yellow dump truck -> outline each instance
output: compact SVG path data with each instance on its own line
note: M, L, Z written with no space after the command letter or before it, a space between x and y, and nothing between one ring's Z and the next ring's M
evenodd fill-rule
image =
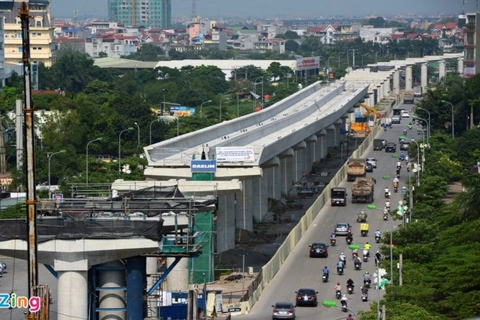
M364 177L360 178L356 178L351 187L351 193L352 203L362 202L369 203L373 203L374 199L374 188L375 180L370 177Z
M361 159L351 158L348 163L347 174L347 181L353 181L358 177L365 177L366 175L366 169L365 171L366 163L366 159Z

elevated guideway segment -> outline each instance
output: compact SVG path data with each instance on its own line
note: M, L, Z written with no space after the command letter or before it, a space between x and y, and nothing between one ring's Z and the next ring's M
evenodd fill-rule
M268 198L279 200L291 190L296 181L299 181L303 173L311 171L312 163L326 157L328 147L339 146L346 136L340 133L347 128L346 121L365 99L368 95L368 84L359 83L349 84L344 81L337 81L324 86L317 82L264 110L149 146L145 148L148 162L145 174L149 183L170 179L190 179L192 175L190 165L193 158L199 159L203 151L207 159L217 159L217 147L253 148L253 157L245 161L218 161L215 176L216 182L237 179L242 182L242 191L220 194L217 218L217 251L222 252L235 247L235 228L253 231L253 221L261 222L268 218Z

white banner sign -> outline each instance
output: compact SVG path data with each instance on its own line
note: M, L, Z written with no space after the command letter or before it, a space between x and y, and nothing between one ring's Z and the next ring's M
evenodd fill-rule
M320 65L320 59L317 55L316 57L309 57L298 59L297 60L296 67L296 71L310 70L319 69Z
M254 146L248 146L242 147L216 147L216 158L217 162L255 162L254 151Z

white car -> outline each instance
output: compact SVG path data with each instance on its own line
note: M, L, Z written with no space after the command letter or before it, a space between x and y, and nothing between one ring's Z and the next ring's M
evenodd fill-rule
M401 115L402 118L410 118L410 116L408 112L402 112Z
M377 166L377 159L375 158L367 158L366 161L366 163L368 163L372 165L374 169L375 168L376 170Z

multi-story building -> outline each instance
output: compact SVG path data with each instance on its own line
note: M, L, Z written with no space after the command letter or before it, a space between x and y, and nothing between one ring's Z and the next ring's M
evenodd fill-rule
M466 13L466 22L464 30L464 68L463 75L468 78L480 73L480 68L476 68L480 65L480 46L480 13Z
M163 28L168 28L171 24L171 0L108 0L108 19L111 21L119 22L129 26L135 26L140 25L144 27Z
M85 52L94 58L100 57L102 53L109 57L115 58L119 58L122 56L127 56L131 54L136 52L140 41L138 37L132 36L126 36L119 34L105 34L85 39Z
M54 63L55 57L54 32L54 28L51 22L50 7L50 0L28 0L27 4L29 8L29 12L32 17L30 21L30 54L32 63L37 64L42 63L48 67ZM5 20L4 29L4 54L6 63L17 64L22 63L22 33L20 20L18 16L19 9L23 0L15 0L13 10L2 12Z

